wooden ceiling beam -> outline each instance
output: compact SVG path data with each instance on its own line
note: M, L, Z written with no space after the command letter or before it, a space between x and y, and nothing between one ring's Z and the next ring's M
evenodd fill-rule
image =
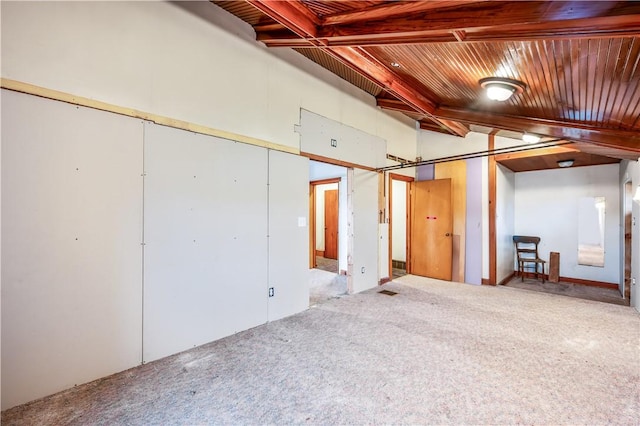
M548 147L523 151L511 152L499 154L495 154L495 160L499 162L507 160L511 160L527 158L548 155L554 155L568 153L572 153L581 152L577 149L564 146L552 146Z
M589 39L635 37L640 33L640 14L621 19L599 18L557 22L553 27L547 24L507 25L500 27L488 27L477 29L454 29L450 31L438 31L426 30L407 33L364 34L360 35L327 37L320 36L315 39L321 42L321 47L377 46L404 44L418 44L501 41L503 40L524 41L568 39ZM267 30L256 28L257 40L264 43L269 47L311 47L309 41L298 37L292 32L282 28ZM458 36L464 33L464 37Z
M579 123L534 118L490 113L446 107L439 107L434 111L433 115L441 119L456 121L472 125L477 125L521 132L525 131L545 136L579 142L588 142L593 144L635 152L640 153L640 133L633 131L620 130L597 127Z
M388 110L392 110L404 113L417 113L417 111L413 108L401 101L396 99L390 99L377 97L376 100L377 106Z
M297 1L259 0L245 0L250 4L276 21L298 36L307 39L312 39L316 37L319 23L319 18L308 9L301 3Z
M463 122L469 125L475 125L519 132L526 131L555 138L562 138L580 142L587 142L598 145L621 150L621 153L627 152L626 158L636 158L640 155L628 155L629 151L640 153L640 135L636 132L601 128L577 123L557 121L507 115L500 115L468 110L443 107L438 107L433 114L440 119ZM416 113L413 108L396 99L377 98L377 105L382 108L407 113Z
M317 23L317 30L314 36L321 46L357 46L397 44L489 41L494 40L525 40L571 38L604 38L637 36L640 32L640 2L470 2L454 5L446 2L414 2L388 5L339 15L341 20L326 17ZM257 38L269 46L308 47L309 43L298 38L295 34L278 29L256 26ZM394 12L411 9L413 13L400 15ZM395 16L384 16L385 11Z
M433 115L436 105L432 100L416 91L411 85L405 82L397 75L391 71L377 59L367 53L365 49L354 47L341 47L327 50L328 53L381 86L396 97L402 102L414 109L414 111L425 115L440 123L443 127L455 135L464 137L470 131L466 126L459 123L454 123L446 119L441 120Z
M581 24L587 26L591 21L601 25L605 22L618 23L620 27L630 26L637 29L637 19L640 14L640 3L636 2L538 2L500 1L498 2L480 2L463 4L459 6L437 9L390 18L369 19L365 17L360 21L344 25L325 25L322 21L318 33L318 37L360 36L387 34L406 34L423 30L438 31L464 30L468 32L475 29L500 27L504 32L503 25L541 25L553 29L566 28L567 23ZM595 21L601 17L604 21Z
M470 130L468 126L456 121L446 119L438 117L429 116L429 122L422 119L418 120L420 123L420 127L425 130L433 130L440 126L444 125L444 130L446 130L450 133L455 135L464 137ZM397 111L407 114L416 114L419 112L399 99L376 98L377 107L378 106L384 109Z
M425 12L452 7L458 7L472 3L481 3L481 1L475 0L444 0L442 1L421 1L395 2L387 3L361 10L342 12L324 16L322 20L322 25L342 25L373 20L384 20L401 15L406 15Z

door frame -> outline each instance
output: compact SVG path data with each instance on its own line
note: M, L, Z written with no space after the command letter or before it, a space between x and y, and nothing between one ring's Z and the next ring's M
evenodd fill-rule
M406 183L406 205L405 209L406 221L406 237L405 248L406 270L408 275L411 271L410 264L411 221L409 219L411 203L410 190L410 183L416 180L412 177L393 173L389 173L389 210L388 219L389 217L388 232L388 246L389 278L393 277L392 258L393 239L392 229L393 213L393 180L402 181Z
M316 187L319 185L338 183L338 204L340 199L340 187L341 177L331 178L312 181L309 184L309 228L309 268L312 269L317 266L316 259L316 223L317 221L316 216L317 194ZM340 245L338 239L338 261L339 263Z

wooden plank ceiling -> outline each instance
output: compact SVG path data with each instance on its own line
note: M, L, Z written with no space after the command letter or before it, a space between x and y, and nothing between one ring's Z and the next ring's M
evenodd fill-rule
M573 152L585 155L577 164L598 164L640 157L640 2L592 1L390 1L246 0L248 1L212 1L254 27L257 39L272 48L285 47L292 48L376 97L379 107L402 112L419 121L423 129L463 136L472 129L512 136L528 132L542 136L544 140L572 141ZM525 89L504 102L489 101L478 81L487 77L509 78L524 83ZM566 153L546 153L544 161L527 160L531 166L509 162L514 169L536 169L553 167Z

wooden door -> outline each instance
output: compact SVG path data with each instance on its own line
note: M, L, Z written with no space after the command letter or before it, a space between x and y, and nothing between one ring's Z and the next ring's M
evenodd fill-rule
M325 230L325 247L324 258L337 259L338 247L338 190L328 190L324 192L324 208Z
M411 182L411 233L410 250L411 274L446 280L452 280L452 239L453 223L451 193L451 179L434 180L415 182Z

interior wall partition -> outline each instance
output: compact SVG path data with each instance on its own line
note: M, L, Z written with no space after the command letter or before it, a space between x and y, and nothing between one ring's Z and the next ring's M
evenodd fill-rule
M308 303L306 252L308 244L308 159L291 154L163 126L141 120L2 89L2 295L2 410L60 391L307 309Z
M139 120L2 89L2 405L4 409L138 365L142 355L142 211L143 207L142 146L143 123Z

